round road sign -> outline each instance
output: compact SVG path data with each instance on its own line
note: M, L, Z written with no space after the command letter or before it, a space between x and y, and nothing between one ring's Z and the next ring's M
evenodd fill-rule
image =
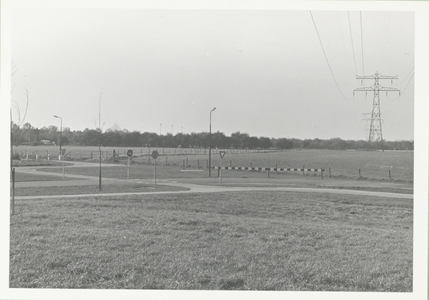
M131 157L133 155L133 151L131 149L127 151L127 156Z
M156 159L158 156L159 155L157 151L155 150L154 150L151 155L153 159Z

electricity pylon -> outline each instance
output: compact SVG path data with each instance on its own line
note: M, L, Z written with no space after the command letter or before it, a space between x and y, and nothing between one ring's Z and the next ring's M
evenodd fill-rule
M380 99L379 95L380 91L386 91L386 95L390 91L398 91L400 96L400 90L396 88L386 87L379 85L379 79L391 79L392 82L394 79L398 79L398 76L386 76L380 75L376 70L376 74L365 76L356 76L357 79L374 79L374 85L368 87L358 88L353 91L373 91L374 95L373 104L370 121L369 142L374 141L381 141L382 151L383 149L382 124L381 114L380 107Z

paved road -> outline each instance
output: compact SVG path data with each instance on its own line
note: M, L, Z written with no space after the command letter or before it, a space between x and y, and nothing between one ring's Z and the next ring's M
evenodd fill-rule
M204 178L199 180L200 185L193 183L194 179L158 179L157 184L189 188L189 190L181 191L143 192L117 193L68 195L32 196L16 196L15 199L37 199L78 197L138 195L161 194L206 193L223 192L266 191L306 192L307 193L324 193L354 195L361 195L365 196L413 199L413 195L404 193L395 193L376 191L369 191L353 189L357 187L376 188L380 188L410 189L413 185L387 182L373 182L337 180L322 180L318 178L292 179L287 181L287 186L285 186L285 180L266 179L261 183L262 179L252 178L248 178L244 181L239 178L232 178L224 179L228 185L217 186L218 178ZM77 178L73 180L43 181L21 182L16 182L15 187L75 186L90 185L98 184L99 177L95 176L79 175L67 174L67 177ZM140 183L149 185L154 183L152 179L125 179L103 178L103 184L131 184ZM35 175L49 175L62 177L62 173L37 171L37 167L21 167L16 169L17 172L34 174ZM87 163L77 162L72 166L66 168L77 167L94 167L94 163ZM123 167L122 165L102 164L103 167ZM252 186L245 186L246 183ZM302 186L304 181L306 186Z

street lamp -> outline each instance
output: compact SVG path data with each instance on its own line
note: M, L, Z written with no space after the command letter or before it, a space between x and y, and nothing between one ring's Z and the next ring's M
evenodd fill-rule
M215 109L216 111L216 107L214 107L210 112L210 118L209 135L209 177L211 177L211 114Z
M101 162L102 158L101 147L102 131L101 126L101 97L103 93L100 93L99 100L99 191L103 190L102 189L102 179Z
M61 149L62 145L62 118L56 115L55 115L52 117L59 118L60 120L60 138L59 147L60 145L59 154L60 152L59 156L59 160L61 160L62 153Z
M56 115L54 115L55 118L59 118L60 120L60 143L59 158L60 162L62 159L63 163L63 168L62 173L63 171L63 177L65 177L65 170L64 157L63 157L61 148L62 144L62 118Z

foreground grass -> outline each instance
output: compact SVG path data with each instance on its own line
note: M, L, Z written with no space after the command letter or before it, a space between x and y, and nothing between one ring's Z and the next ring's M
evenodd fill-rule
M242 193L132 196L121 198L99 198L19 201L16 205L17 214L11 222L10 259L10 288L111 288L147 289L303 290L412 292L412 241L413 209L411 200L374 198L367 197L274 192Z

